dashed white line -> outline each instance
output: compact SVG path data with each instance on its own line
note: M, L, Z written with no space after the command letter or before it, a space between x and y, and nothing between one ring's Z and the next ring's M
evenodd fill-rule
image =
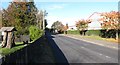
M112 57L106 56L104 57L109 58L110 58Z
M80 48L84 48L86 47L82 47Z
M99 54L101 56L104 54Z

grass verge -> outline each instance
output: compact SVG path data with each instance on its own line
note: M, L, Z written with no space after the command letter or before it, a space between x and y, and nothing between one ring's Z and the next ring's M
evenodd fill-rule
M118 43L118 40L117 40L113 38L103 38L99 36L81 36L83 37L90 38L98 40L106 40L104 41L114 42Z
M110 42L120 43L120 39L117 40L113 38L103 38L99 36L94 35L88 36L81 36L80 34L76 34L75 36L79 36L78 35L83 38L87 38L99 40L104 40ZM67 34L70 35L75 35L73 34Z
M2 56L7 55L13 53L18 50L19 50L24 47L25 47L22 42L17 42L15 47L11 48L12 49L6 48L1 48L0 46L0 53Z

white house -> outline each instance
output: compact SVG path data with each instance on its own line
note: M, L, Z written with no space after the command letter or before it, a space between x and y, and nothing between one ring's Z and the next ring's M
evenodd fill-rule
M92 22L88 24L88 30L93 30L102 29L101 26L101 22L103 22L98 20L101 18L101 17L99 13L94 13L89 19L93 20L92 21Z

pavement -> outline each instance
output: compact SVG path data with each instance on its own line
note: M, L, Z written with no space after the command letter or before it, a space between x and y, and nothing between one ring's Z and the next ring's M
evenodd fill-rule
M71 63L69 64L73 63L118 63L118 49L113 48L100 45L96 44L94 44L95 42L94 40L94 43L89 42L85 40L83 42L83 39L73 38L73 36L69 37L65 35L51 35L51 39L55 42L53 43L50 41L50 40L48 41L52 43L49 44L55 45L54 44L58 46L57 48L59 48L63 54L61 55L65 56L63 58L67 59L68 63ZM55 49L55 47L53 46L51 46L52 49ZM61 60L61 63L63 63L65 62ZM58 52L54 52L54 54L56 53ZM58 57L57 60L58 58L60 62L60 60ZM50 38L49 36L48 38ZM91 64L93 65L95 64Z

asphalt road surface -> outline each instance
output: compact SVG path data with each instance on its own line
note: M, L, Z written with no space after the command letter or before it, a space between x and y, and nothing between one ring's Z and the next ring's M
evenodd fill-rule
M55 45L56 44L62 52L66 58L69 64L70 63L118 63L118 50L111 48L106 47L94 44L80 40L78 40L71 38L59 35L52 35L51 37L53 40ZM49 36L48 38L50 38Z

